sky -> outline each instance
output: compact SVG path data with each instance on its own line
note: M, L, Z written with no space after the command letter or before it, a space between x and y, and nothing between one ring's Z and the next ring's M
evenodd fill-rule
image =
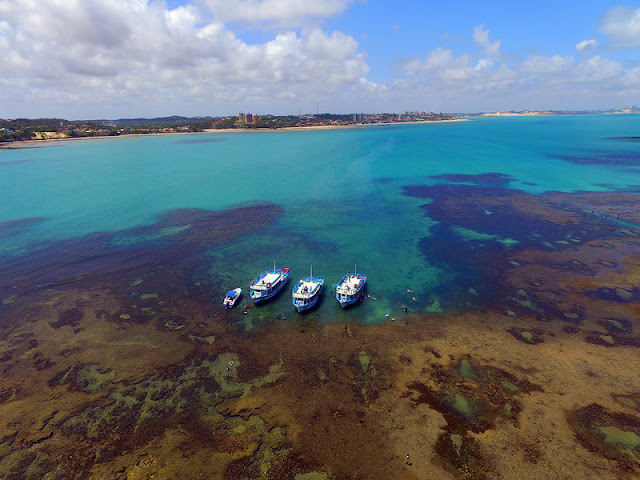
M603 0L515 2L503 0L455 0L447 1L415 0L0 0L0 118L39 117L86 119L170 116L225 116L239 113L272 114L429 111L456 113L533 110L596 110L640 105L640 6Z

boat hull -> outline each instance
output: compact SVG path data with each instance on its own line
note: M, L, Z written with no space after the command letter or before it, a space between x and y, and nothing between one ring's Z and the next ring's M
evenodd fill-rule
M301 279L294 287L292 291L292 302L297 311L300 313L313 307L317 304L323 288L325 279L321 277L311 275Z
M336 287L336 298L340 305L343 309L355 304L361 300L366 284L367 279L366 275L358 274L346 274Z
M258 277L252 281L250 288L250 295L255 304L264 302L273 298L279 294L287 282L289 275L289 269L286 268L282 270L265 271Z
M225 296L223 303L224 308L226 309L234 307L238 299L240 298L242 290L238 288L231 291L229 293L233 292L235 294Z
M360 300L362 294L362 290L360 292L352 296L348 295L346 300L342 300L336 296L337 299L343 309L348 307L356 303Z
M271 290L263 294L259 294L262 293L251 289L251 296L253 300L256 304L266 301L276 296L282 289L286 285L287 279L284 280L277 283L279 284L272 286Z
M299 303L294 300L293 304L299 314L306 310L310 309L316 305L319 299L320 292L317 293L317 294L310 298L307 302L303 303Z

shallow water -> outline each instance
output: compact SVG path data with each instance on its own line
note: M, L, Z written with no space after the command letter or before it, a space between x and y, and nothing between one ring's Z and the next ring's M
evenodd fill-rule
M120 138L57 144L41 148L0 152L0 222L17 222L0 237L0 254L28 258L30 250L46 248L47 241L82 237L100 232L117 232L154 223L163 212L181 207L218 210L238 205L271 202L285 209L277 222L256 233L210 249L200 262L218 289L210 291L215 300L231 287L248 288L248 280L275 262L291 269L294 281L305 274L310 264L328 280L324 301L315 314L330 320L356 317L360 322L373 323L396 317L405 306L412 311L440 312L458 308L467 301L452 282L466 274L465 266L433 257L423 242L440 243L443 218L429 217L418 207L447 185L478 185L490 195L497 189L517 189L536 196L551 191L621 191L640 184L639 143L624 140L634 135L640 116L591 115L535 118L483 118L455 123L381 126L325 131L287 131ZM493 231L481 232L450 223L443 241L510 249L520 243L528 221L525 217L520 225L486 207L481 214L495 218ZM369 276L368 299L356 312L341 312L331 298L332 289L343 274L356 268ZM291 311L287 294L273 305L262 308L258 317L284 315ZM177 233L165 230L143 238L119 238L113 246L151 241ZM405 185L432 185L432 191L416 199L405 195ZM591 159L577 165L572 158ZM482 285L469 285L472 290L482 291ZM464 195L464 188L452 194Z

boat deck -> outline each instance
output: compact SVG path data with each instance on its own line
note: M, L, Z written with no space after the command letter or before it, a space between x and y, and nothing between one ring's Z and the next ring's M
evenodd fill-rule
M309 279L305 279L298 283L294 292L293 293L293 298L311 298L315 294L316 290L320 287L321 283L315 280L311 282ZM305 286L307 290L305 292Z
M361 275L357 274L352 274L343 279L341 284L337 285L336 292L338 294L345 294L350 295L356 292L360 286L362 282L366 281L366 276Z
M267 285L271 286L275 284L282 276L282 272L267 272L261 279L251 286L252 289L257 290L261 290L269 288Z

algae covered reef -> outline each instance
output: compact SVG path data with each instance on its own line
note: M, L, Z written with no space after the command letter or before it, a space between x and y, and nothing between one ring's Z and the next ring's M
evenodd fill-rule
M9 479L44 478L143 479L184 478L330 480L344 479L567 478L630 479L640 475L640 380L635 367L640 356L639 225L636 194L550 194L538 197L505 188L506 176L487 175L444 178L450 183L405 187L407 195L426 199L422 210L433 220L436 235L417 239L422 253L453 279L450 283L461 303L442 315L398 310L392 321L376 324L326 322L314 315L278 317L251 327L257 309L225 311L218 304L223 281L207 276L219 260L209 251L243 236L258 233L283 213L278 205L257 205L218 212L182 210L168 212L154 225L37 245L31 255L10 257L0 268L0 476ZM12 222L9 234L34 222Z

